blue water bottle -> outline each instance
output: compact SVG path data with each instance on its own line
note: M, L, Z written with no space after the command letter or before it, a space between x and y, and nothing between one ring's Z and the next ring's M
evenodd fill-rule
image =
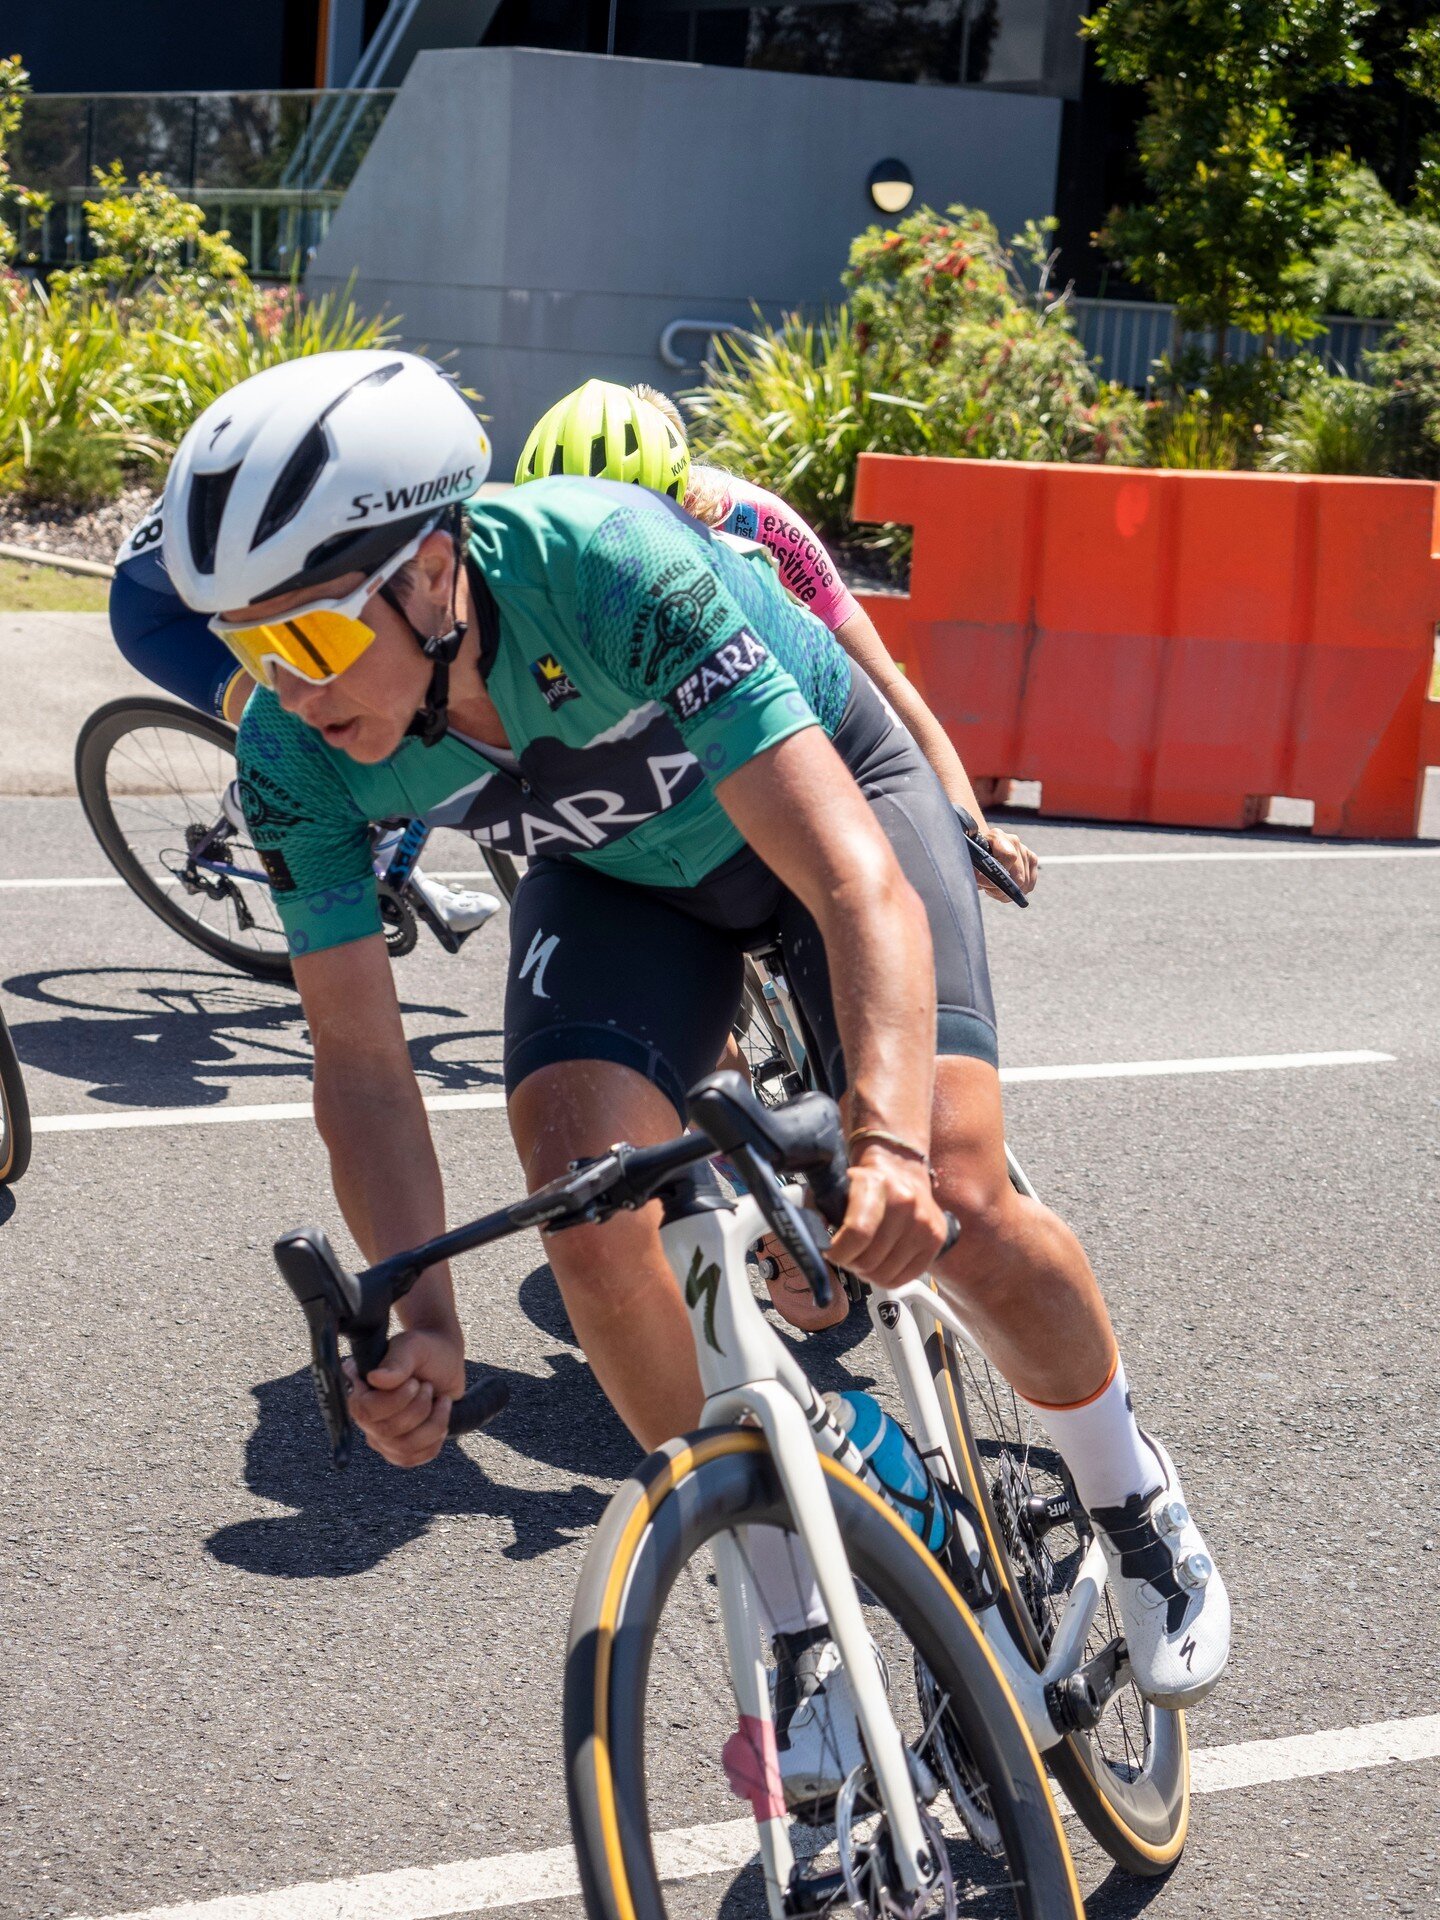
M938 1552L949 1535L949 1514L943 1497L919 1452L902 1427L865 1391L851 1391L825 1395L825 1403L836 1422L863 1459L879 1490L931 1552Z

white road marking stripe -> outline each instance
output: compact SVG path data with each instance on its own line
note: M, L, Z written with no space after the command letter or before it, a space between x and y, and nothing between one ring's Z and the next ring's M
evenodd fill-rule
M1117 864L1161 864L1207 862L1250 862L1440 858L1440 847L1396 845L1312 848L1070 853L1041 853L1042 866ZM0 879L0 889L62 889L96 887L122 887L128 884L117 876L20 878ZM446 881L494 881L487 868L468 870L427 870L431 878Z
M1079 1064L1066 1066L1001 1068L1001 1082L1016 1084L1045 1081L1060 1081L1284 1070L1312 1067L1389 1063L1394 1061L1394 1055L1368 1050L1302 1052L1268 1055Z
M108 887L122 887L127 884L118 877L33 878L0 879L0 889L14 890L33 889L60 889Z
M1001 1082L1016 1084L1043 1082L1294 1069L1308 1067L1393 1063L1395 1055L1367 1050L1358 1050L1202 1059L1099 1063L1000 1069ZM79 1113L31 1118L33 1132L79 1132L196 1125L231 1124L310 1118L314 1112L310 1101L259 1104L220 1104L209 1108L129 1109L113 1113ZM424 1105L431 1112L501 1109L505 1104L505 1095L498 1090L425 1096Z
M132 1109L106 1114L81 1113L32 1118L32 1132L77 1132L189 1125L222 1124L313 1118L313 1104L308 1101L261 1104L222 1104L210 1108ZM499 1090L425 1096L424 1105L432 1112L499 1109L505 1106L505 1096Z
M233 1895L107 1916L107 1920L362 1920L438 1920L442 1917L496 1910L579 1895L579 1880L571 1847L561 1846L433 1867L374 1873L326 1882L311 1882L255 1894ZM1440 1757L1440 1714L1358 1727L1192 1751L1192 1780L1195 1793L1224 1791ZM754 1856L754 1822L744 1819L661 1833L655 1837L656 1862L662 1879L677 1882L740 1869Z
M1222 1791L1440 1757L1440 1714L1192 1751L1192 1783L1196 1793Z
M1069 853L1040 853L1041 868L1063 865L1188 863L1194 862L1319 861L1323 860L1418 859L1440 857L1440 847L1366 846L1353 848L1271 849Z

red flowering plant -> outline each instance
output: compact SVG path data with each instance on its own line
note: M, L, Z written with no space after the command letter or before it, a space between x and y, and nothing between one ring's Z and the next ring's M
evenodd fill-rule
M886 450L1011 459L1128 461L1139 455L1141 408L1129 391L1098 380L1074 329L1066 295L1051 288L1050 223L1032 223L1006 248L985 213L954 205L942 215L923 207L889 230L872 225L853 242L844 282L851 291L849 309L867 386L896 400L895 440Z
M783 495L840 546L873 549L899 561L909 548L908 529L854 524L849 512L859 454L868 451L1017 460L1137 461L1142 445L1143 405L1132 392L1098 380L1074 328L1067 302L1048 288L1051 264L1047 231L1034 225L1007 251L985 215L956 206L943 215L924 208L892 229L872 227L853 243L847 274L848 304L820 319L788 313L775 325L757 310L752 332L715 341L701 388L686 396L697 452Z

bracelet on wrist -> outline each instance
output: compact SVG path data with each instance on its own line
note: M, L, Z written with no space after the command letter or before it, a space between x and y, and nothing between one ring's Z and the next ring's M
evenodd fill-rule
M928 1152L917 1144L884 1128L865 1126L853 1130L847 1137L847 1145L852 1156L868 1146L877 1146L900 1157L912 1160L924 1167L933 1187L935 1183L935 1176Z

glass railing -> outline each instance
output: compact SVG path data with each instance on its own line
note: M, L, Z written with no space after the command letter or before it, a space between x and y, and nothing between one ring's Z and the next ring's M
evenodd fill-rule
M174 189L205 207L211 229L228 228L254 275L287 277L315 249L385 116L396 89L213 94L32 95L26 102L22 124L9 150L14 179L49 193L55 203L45 218L24 223L22 246L48 268L82 258L86 243L83 201L95 196L94 171L118 159L132 182L142 172L159 173Z

